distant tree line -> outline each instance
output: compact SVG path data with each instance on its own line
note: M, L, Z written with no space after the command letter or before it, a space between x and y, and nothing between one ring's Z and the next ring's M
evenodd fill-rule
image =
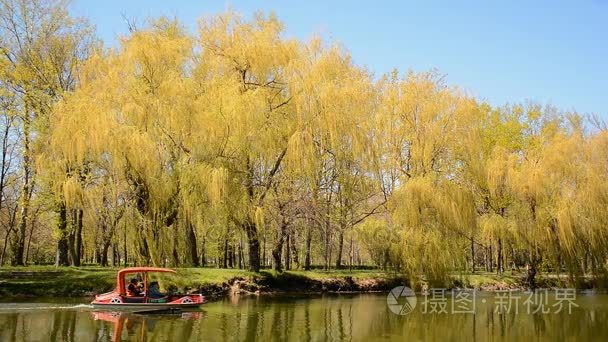
M526 267L531 283L537 271L567 272L573 281L584 275L605 276L608 266L608 132L603 121L530 103L493 107L447 85L438 72L394 72L377 77L352 61L351 56L338 45L316 37L306 41L284 38L282 23L273 15L256 14L248 20L232 12L200 20L195 34L175 20L160 17L139 28L132 23L117 48L104 48L87 19L71 17L64 1L0 0L0 133L2 160L0 179L0 264L54 263L58 266L86 264L200 266L247 268L255 272L270 265L274 270L374 266L400 271L413 280L423 276L432 281L442 281L454 270L502 272Z

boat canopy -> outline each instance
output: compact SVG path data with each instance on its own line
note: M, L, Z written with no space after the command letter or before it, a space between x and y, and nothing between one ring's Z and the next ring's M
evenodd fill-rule
M145 274L149 272L170 273L176 273L176 271L171 269L164 268L150 267L132 267L119 270L117 274L117 279L116 283L118 292L124 294L126 289L125 284L125 280L124 276L127 274L136 273L143 273ZM144 286L148 286L144 282Z

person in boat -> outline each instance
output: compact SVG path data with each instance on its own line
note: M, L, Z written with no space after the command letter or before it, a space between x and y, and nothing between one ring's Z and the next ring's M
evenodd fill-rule
M164 298L168 295L167 294L160 291L159 284L157 281L153 281L149 283L148 292L148 297L152 299L157 299Z
M127 292L128 296L134 297L138 297L143 296L143 293L140 286L139 287L139 282L137 278L132 278L134 279L131 279L130 283L127 288Z

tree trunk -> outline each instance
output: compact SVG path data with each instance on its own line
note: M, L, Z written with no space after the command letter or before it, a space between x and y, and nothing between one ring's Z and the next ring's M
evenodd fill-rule
M234 264L233 262L234 260L234 249L232 244L227 244L227 248L228 266L229 268L233 268Z
M221 268L222 266L223 255L222 257L223 250L223 241L219 240L218 239L217 246L217 252L216 263L215 263L217 268Z
M491 243L489 243L490 247L489 245L488 259L488 263L489 267L488 272L493 272L493 257Z
M101 254L102 254L101 250L99 246L95 246L94 255L94 259L96 263L101 264L102 257Z
M112 256L113 254L112 261L112 266L115 267L120 264L120 260L121 256L120 255L120 251L117 243L116 242L112 244L112 252L113 250Z
M310 226L308 226L306 234L306 240L305 255L304 266L304 270L310 270L311 268L311 250L312 234L312 230Z
M71 266L75 266L76 253L75 246L75 234L74 227L72 227L68 235L68 254L69 262Z
M224 236L223 248L222 257L223 255L222 263L222 267L224 268L228 268L228 238L227 233L225 237Z
M201 263L202 267L205 267L207 265L206 256L206 239L205 234L203 234L201 244Z
M3 135L2 148L2 157L0 173L0 211L2 210L3 198L2 194L4 194L5 182L5 178L7 174L8 162L7 164L8 145L10 129L11 125L8 121L5 125L5 130ZM12 225L8 225L4 241L2 252L0 256L0 267L4 265L5 258L6 254L7 245L9 241L9 237L11 232L13 228Z
M29 219L30 191L30 153L30 118L28 105L26 105L24 114L23 133L23 170L24 174L22 187L20 219L18 229L14 231L15 235L12 240L12 258L11 263L13 266L24 265L24 254L27 224Z
M243 269L244 262L244 258L243 247L242 237L239 238L238 258L238 267L239 269Z
M512 269L517 271L518 273L519 271L519 266L518 266L516 254L513 245L510 245L511 249L511 265Z
M66 207L64 202L59 203L59 211L58 209L59 219L58 225L59 235L59 239L57 244L57 248L55 266L69 266L68 249L68 243L67 220L67 212Z
M498 239L497 250L497 273L501 274L504 272L502 254L502 239L500 238Z
M297 245L295 237L295 233L292 231L289 233L291 237L290 239L291 241L290 246L291 244L291 253L294 265L295 265L295 269L299 269L300 267L299 254L298 255Z
M79 217L80 210L72 210L71 230L68 236L68 247L70 264L73 266L80 266L80 252L82 245L82 240L81 236L82 228L82 222Z
M353 239L353 234L350 235L349 250L349 270L352 271L352 269L354 258Z
M266 266L267 262L267 251L266 244L267 240L266 238L266 234L264 234L263 237L262 254L261 263L261 267L262 267ZM259 256L259 253L258 254Z
M475 251L474 240L471 236L470 242L471 254L471 273L475 273Z
M536 270L536 266L534 262L532 262L529 266L527 272L527 283L529 287L532 291L534 291L536 287L535 278L537 272Z
M10 239L10 232L11 232L10 228L9 228L4 238L4 243L2 253L0 256L0 267L4 265L5 255L7 247L7 245Z
M84 210L80 209L75 213L77 214L76 235L76 247L75 245L76 251L74 263L75 266L80 266L81 264L83 245L82 237L83 223L83 211Z
M30 204L24 205L21 210L21 220L18 229L14 231L15 235L12 240L12 253L11 266L24 266L24 257L25 243L26 231L28 215L28 211L27 207Z
M187 235L186 244L190 252L190 258L191 266L196 267L200 266L197 250L197 246L196 235L194 230L194 226L190 223L186 223L186 231Z
M139 230L139 234L138 232L139 238L139 258L137 256L135 252L134 258L136 262L138 259L143 260L143 264L148 265L149 265L151 261L151 257L150 250L148 244L145 230L146 228L142 226Z
M277 239L273 248L271 252L272 256L272 269L278 272L282 272L282 260L283 240L284 238L282 233L278 233Z
M104 241L102 246L101 255L101 266L108 266L108 251L111 243L109 242L111 241Z
M179 238L178 239L179 234L177 230L173 232L172 249L172 265L176 267L180 265L179 250L178 242ZM157 244L156 248L158 249L159 247Z
M290 270L291 268L291 258L290 245L291 243L289 234L286 234L285 237L286 242L285 247L285 268L286 270Z
M259 241L257 228L256 224L247 220L243 227L246 233L248 241L249 263L249 270L253 272L260 272L260 245Z
M25 258L24 263L26 266L28 263L30 252L31 242L33 237L34 231L37 224L36 220L36 216L34 216L34 220L32 221L30 225L31 225L30 231L28 235L29 236L28 239L24 257Z
M330 258L329 245L329 229L330 227L329 216L326 220L325 228L324 233L324 268L325 270L329 270L329 262Z
M344 230L340 228L338 235L338 249L336 259L336 269L341 269L342 267L342 257L344 241Z

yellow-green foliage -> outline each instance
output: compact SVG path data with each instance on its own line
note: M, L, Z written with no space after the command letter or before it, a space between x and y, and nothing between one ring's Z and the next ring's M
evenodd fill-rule
M179 263L186 259L185 248L197 237L209 237L214 244L240 241L244 234L253 247L262 238L270 243L285 238L275 233L284 223L299 231L300 242L312 224L315 239L325 239L322 251L326 260L339 240L342 247L345 237L352 237L375 263L398 268L414 280L424 276L430 281L444 281L451 270L466 268L472 245L488 249L499 242L535 265L542 258L556 267L565 267L574 275L607 271L608 133L587 130L580 116L534 105L489 106L446 84L439 72L394 72L375 78L371 72L355 64L344 48L316 37L307 42L285 38L282 23L273 15L256 14L250 21L232 12L202 19L193 34L176 21L161 17L121 38L119 46L110 50L95 46L79 69L74 89L54 89L59 94L51 101L37 92L31 95L49 107L38 138L39 148L36 166L45 187L40 196L55 206L86 211L85 241L90 245L121 242L140 263ZM31 80L35 70L22 65L11 66L4 57L0 59L0 77L4 80ZM0 97L11 100L11 93L0 87Z
M585 236L577 226L588 221L582 212L602 213L595 201L584 200L593 207L583 209L577 190L603 176L581 165L599 153L586 153L585 145L600 141L601 135L589 141L578 131L568 131L562 118L544 115L539 107L516 106L492 109L443 84L437 73L408 73L402 79L396 72L384 77L375 85L366 71L353 65L349 56L336 46L326 47L316 38L308 44L281 38L282 24L273 16L256 15L250 22L233 13L201 20L197 37L189 36L178 23L162 18L124 38L119 49L94 55L84 70L84 79L78 90L57 107L51 142L68 162L77 164L87 160L109 163L108 167L144 183L149 194L150 213L141 218L145 225L162 226L159 220L172 206L171 199L178 194L180 212L194 222L211 224L208 215L226 214L229 220L250 221L263 230L269 208L263 203L278 154L286 154L281 173L307 179L314 185L323 150L333 150L336 166L352 167L350 171L335 174L351 199L358 184L369 182L364 172L351 173L353 163L396 176L389 204L390 218L368 222L359 232L369 239L388 234L397 237L402 249L396 254L391 243L380 246L367 241L372 256L381 249L414 278L424 274L431 279L442 279L448 271L464 265L466 250L461 242L467 238L491 243L499 238L524 246L540 239L558 239L552 252L575 256L579 239ZM65 201L71 205L85 191L73 177L67 177L62 186ZM604 240L589 223L583 225L591 234L589 242L600 248ZM591 186L588 190L601 196L601 191Z

